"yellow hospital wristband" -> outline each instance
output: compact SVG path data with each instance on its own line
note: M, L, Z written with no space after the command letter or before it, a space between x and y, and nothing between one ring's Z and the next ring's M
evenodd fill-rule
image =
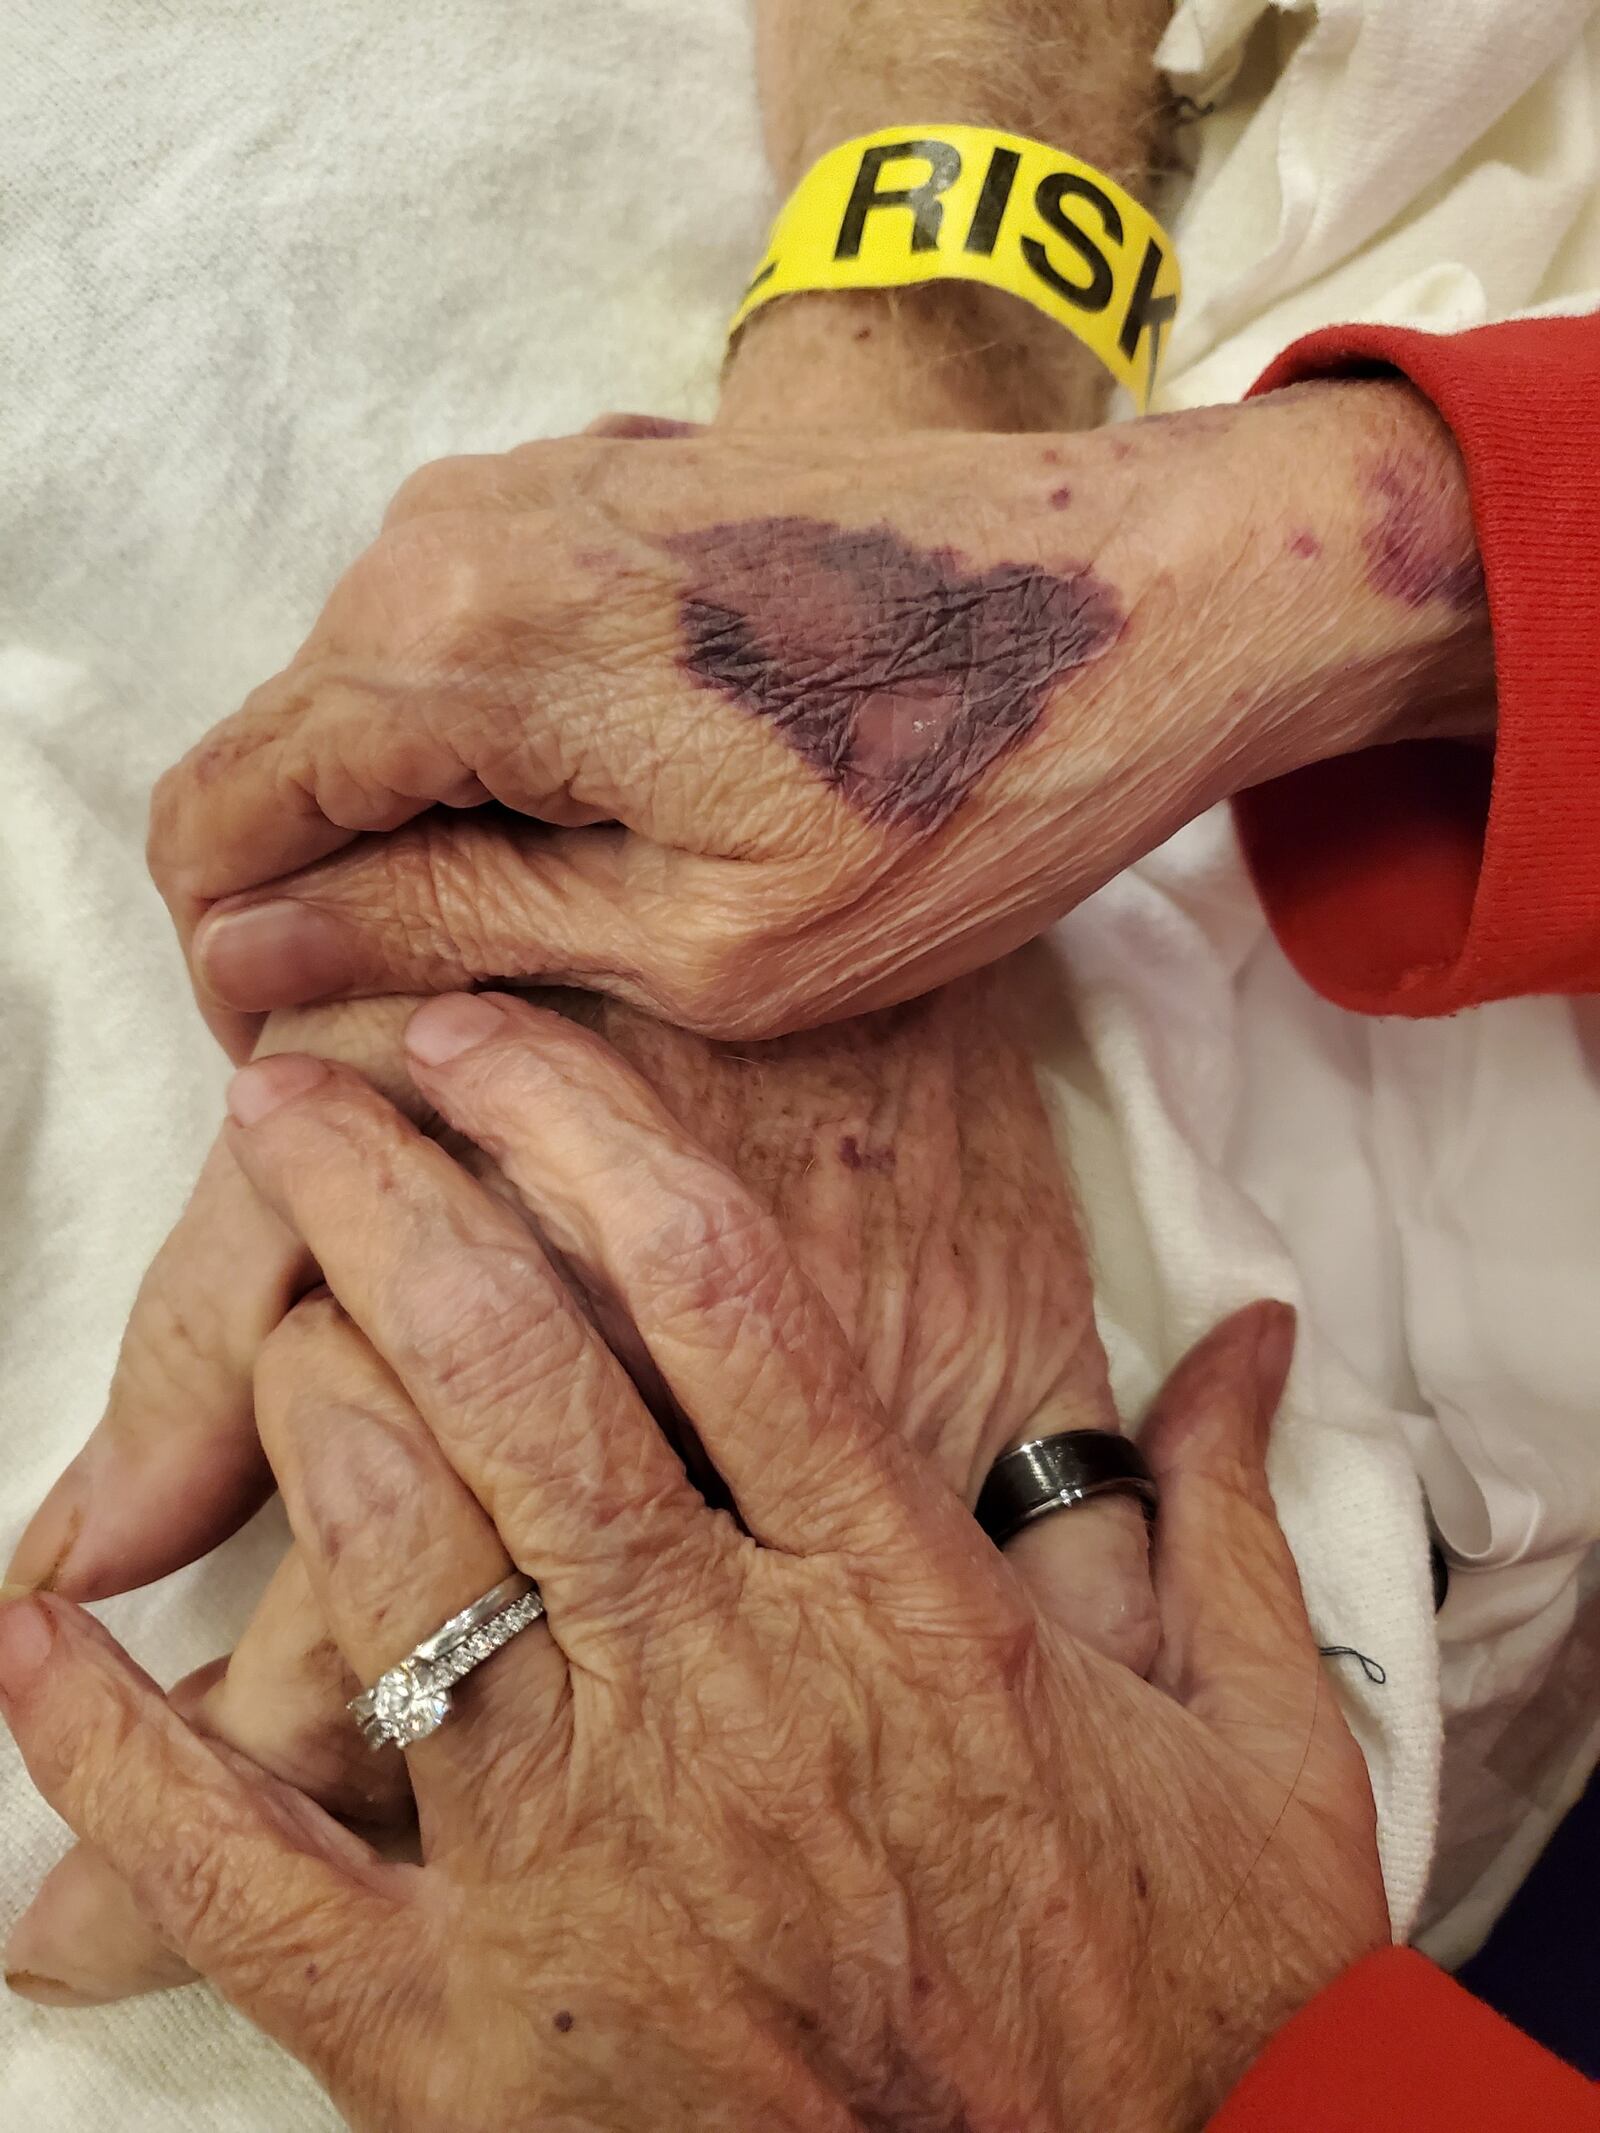
M730 337L761 304L800 291L889 288L948 278L980 282L1023 298L1076 336L1130 393L1142 414L1154 388L1165 331L1177 309L1181 281L1173 243L1154 218L1109 177L1071 156L1021 136L977 126L928 124L884 129L829 150L803 177L773 225L764 262L748 287L730 324Z

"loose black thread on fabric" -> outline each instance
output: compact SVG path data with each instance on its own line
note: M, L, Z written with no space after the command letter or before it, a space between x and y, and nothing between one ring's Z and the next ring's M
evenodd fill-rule
M1380 1663L1352 1647L1346 1646L1318 1646L1319 1655L1329 1657L1352 1657L1359 1663L1368 1681L1376 1685L1386 1685L1387 1677L1386 1671Z

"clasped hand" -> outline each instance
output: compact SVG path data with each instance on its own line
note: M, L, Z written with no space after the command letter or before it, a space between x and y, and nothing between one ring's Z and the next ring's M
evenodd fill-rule
M894 1432L771 1215L681 1130L640 1078L590 1033L519 1001L438 1000L409 1025L410 1072L443 1119L498 1160L556 1245L618 1301L736 1508L710 1508L626 1374L515 1216L354 1074L298 1054L254 1064L234 1084L232 1148L251 1181L313 1252L337 1298L303 1302L272 1340L257 1382L260 1424L313 1587L354 1673L369 1680L513 1562L539 1578L550 1614L485 1667L457 1716L411 1753L423 1863L388 1863L302 1797L191 1732L87 1616L45 1598L0 1613L0 1696L40 1789L122 1874L179 1952L316 2071L357 2127L1019 2125L1148 2128L1198 2124L1272 2026L1386 1930L1365 1770L1324 1680L1263 1477L1263 1447L1291 1348L1280 1306L1240 1313L1187 1360L1144 1437L1165 1489L1155 1574L1163 1643L1150 1683L1101 1658L1049 1621L952 1492Z

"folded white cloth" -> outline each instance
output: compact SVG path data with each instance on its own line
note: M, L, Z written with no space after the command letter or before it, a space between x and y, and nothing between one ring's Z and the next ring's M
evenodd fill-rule
M402 477L424 458L568 430L608 405L702 414L711 405L723 323L767 218L743 10L732 0L616 0L592 10L521 0L287 0L109 11L90 0L13 0L0 94L0 753L0 955L4 960L1 1547L92 1422L137 1278L179 1206L217 1120L222 1065L197 1026L140 855L145 790L169 758L288 655ZM1386 1864L1397 1920L1416 1916L1438 1835L1435 1790L1444 1718L1467 1735L1439 1902L1455 1901L1492 1865L1472 1928L1586 1756L1579 1700L1555 1695L1577 1646L1575 1561L1598 1529L1585 1408L1598 1357L1576 1286L1596 1263L1596 1211L1569 1190L1597 1130L1587 1012L1556 1003L1495 1008L1432 1030L1358 1026L1309 999L1266 939L1220 818L1199 825L1062 927L1045 950L1067 979L1046 1077L1090 1212L1119 1387L1134 1405L1187 1338L1233 1301L1271 1291L1304 1305L1308 1331L1275 1455L1274 1476L1324 1641L1353 1644L1389 1670L1384 1690L1345 1670L1382 1804ZM1180 220L1189 296L1166 387L1170 403L1234 396L1282 341L1317 320L1366 314L1452 325L1600 287L1594 132L1595 30L1587 7L1337 0L1295 10L1184 0L1164 56L1210 116L1193 130L1199 169ZM303 2074L205 1993L69 2019L0 2004L5 2119L34 2133L188 2128L269 2133L336 2122ZM270 1515L212 1562L104 1612L145 1664L171 1678L228 1644L282 1538ZM0 1752L0 1928L13 1918L61 1840L8 1748ZM1436 1659L1416 1471L1474 1571L1458 1582Z

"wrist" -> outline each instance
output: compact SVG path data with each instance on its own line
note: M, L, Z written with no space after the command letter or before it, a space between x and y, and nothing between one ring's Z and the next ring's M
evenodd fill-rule
M717 418L720 426L746 428L945 429L1000 432L1084 429L1103 418L1111 379L1088 349L1022 300L975 284L951 281L904 289L812 292L779 299L750 316L729 355Z
M1136 512L1141 540L1169 562L1175 666L1205 677L1203 691L1226 699L1212 734L1214 799L1308 765L1372 746L1424 738L1492 739L1495 724L1492 646L1464 468L1449 431L1425 399L1402 381L1382 379L1305 385L1230 409L1205 409L1125 430L1152 479L1147 512Z

